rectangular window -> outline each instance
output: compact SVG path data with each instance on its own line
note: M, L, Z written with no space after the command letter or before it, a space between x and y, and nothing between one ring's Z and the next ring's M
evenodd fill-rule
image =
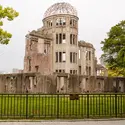
M55 71L58 73L58 70Z
M89 75L91 75L91 67L89 67Z
M72 70L70 70L70 74L72 74Z
M72 44L72 34L70 34L70 44Z
M59 70L59 73L61 73L61 70Z
M39 70L39 66L35 66L36 72L40 71Z
M58 34L56 34L56 44L58 44Z
M86 51L86 60L88 60L88 55L89 57L88 51Z
M66 43L66 34L63 34L63 39L62 43Z
M73 44L75 44L75 35L73 35Z
M61 26L63 22L61 18L60 19L60 24Z
M91 60L91 51L89 51L89 60Z
M58 26L59 22L58 18L56 21L56 26Z
M51 21L51 28L52 26L52 19Z
M79 66L79 75L81 75L81 66Z
M86 65L86 75L90 75L88 73L88 67Z
M72 18L70 21L70 25L72 26Z
M56 52L56 62L58 62L58 52Z
M59 34L59 44L63 43L62 42L62 34Z
M73 70L73 74L75 74L75 70Z
M76 65L77 63L77 52L76 54Z
M75 37L75 43L77 46L77 34Z
M73 53L73 63L75 63L75 53Z
M72 63L72 52L70 52L70 63Z
M63 35L63 39L66 39L66 35L64 33Z
M67 25L66 24L65 18L63 21L63 25Z
M63 52L62 59L63 62L66 62L66 52Z
M62 52L59 52L59 62L62 62Z

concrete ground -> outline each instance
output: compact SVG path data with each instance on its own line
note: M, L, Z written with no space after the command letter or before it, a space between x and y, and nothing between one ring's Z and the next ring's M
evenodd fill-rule
M48 121L44 121L30 122L0 122L0 125L125 125L125 120L118 120L112 121L114 120L108 121L76 121L75 120L71 121L67 122L69 121L51 121L53 122Z

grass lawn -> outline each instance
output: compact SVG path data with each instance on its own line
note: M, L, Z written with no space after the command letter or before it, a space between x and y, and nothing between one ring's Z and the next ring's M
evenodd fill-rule
M70 99L69 95L0 95L0 119L7 118L13 119L15 118L19 119L28 118L33 119L38 118L42 119L43 118L47 119L50 118L98 118L117 117L125 117L125 94L118 94L117 97L113 94L98 95L98 94L91 95L87 95L83 94L85 95L79 95L79 99L77 100L70 100Z

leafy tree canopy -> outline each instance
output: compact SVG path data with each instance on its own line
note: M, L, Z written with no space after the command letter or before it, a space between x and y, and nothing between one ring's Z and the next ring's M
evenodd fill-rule
M108 69L112 70L117 71L117 73L121 72L121 71L125 71L125 21L122 21L116 25L112 27L111 28L107 35L109 36L100 43L104 45L103 46L102 49L103 53L101 57L104 62L108 68ZM122 73L124 73L123 75L125 76L125 72Z
M3 30L2 28L3 24L3 19L7 19L8 21L12 21L13 19L19 15L20 14L13 9L14 8L9 7L3 8L0 4L0 44L8 44L10 40L11 36L12 37L11 33L7 33L9 32Z
M120 76L118 77L123 77L125 74L125 68L111 68L113 69L108 69L108 76L111 77L109 76L113 77Z

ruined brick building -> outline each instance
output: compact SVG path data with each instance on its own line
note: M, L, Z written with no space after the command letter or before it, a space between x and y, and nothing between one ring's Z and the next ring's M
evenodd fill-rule
M76 9L67 3L57 3L53 5L45 12L43 20L43 27L39 28L37 31L33 30L33 31L26 35L26 43L24 63L24 70L13 69L13 74L0 74L0 93L26 93L28 89L28 93L44 93L48 94L63 93L84 93L88 92L92 93L97 92L95 93L106 92L114 92L114 90L120 92L125 92L125 78L117 77L107 77L106 70L102 65L98 65L95 55L95 50L92 44L86 42L78 39L78 22L79 18L78 18Z
M96 66L97 62L95 56L95 50L92 44L86 42L81 40L80 42L78 39L78 33L79 29L78 28L78 24L79 18L78 18L76 9L71 5L68 3L63 2L61 3L57 3L48 8L44 15L43 20L43 26L37 30L33 30L33 31L26 35L26 46L25 51L24 68L24 72L39 72L43 74L53 74L54 72L63 73L77 74L84 75L90 75L95 76L96 74Z

